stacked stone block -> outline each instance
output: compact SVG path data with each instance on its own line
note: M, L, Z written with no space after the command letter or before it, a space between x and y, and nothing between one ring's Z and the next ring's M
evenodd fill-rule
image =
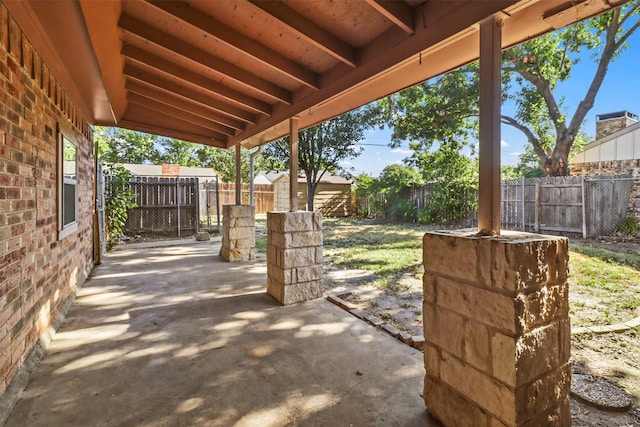
M323 269L323 256L322 215L318 212L269 212L267 218L268 239L267 250L267 292L282 304L286 305L322 297Z
M230 262L239 261L246 261L255 259L255 207L247 205L223 205L222 241L220 254L225 260Z
M570 383L570 327L568 315L568 242L566 238L510 232L500 236L481 237L468 230L427 233L424 237L424 357L426 370L424 396L427 410L447 426L568 426L571 422L568 398Z

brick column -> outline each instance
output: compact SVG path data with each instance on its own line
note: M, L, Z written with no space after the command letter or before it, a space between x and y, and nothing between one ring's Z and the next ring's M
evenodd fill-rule
M322 215L318 212L269 212L267 216L268 242L267 247L267 292L282 304L286 305L321 297L323 293L322 285L323 281L323 256Z
M255 207L247 205L223 205L222 242L220 253L224 260L231 262L236 261L245 261L255 259Z
M502 236L481 237L468 230L457 231L427 233L424 237L423 259L425 268L423 313L424 319L425 401L428 411L447 426L567 426L571 424L568 396L570 384L570 327L568 315L568 240L564 238L506 231Z

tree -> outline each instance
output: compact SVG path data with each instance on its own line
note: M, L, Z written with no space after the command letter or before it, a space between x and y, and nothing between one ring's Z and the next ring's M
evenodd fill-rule
M228 150L185 141L157 136L119 128L96 127L95 136L99 154L102 161L109 164L125 163L140 164L160 164L165 163L193 167L206 167L214 169L219 175L222 181L231 182L235 181L235 150ZM260 153L255 160L255 171L278 171L285 170L286 166L275 159ZM250 151L242 148L241 153L242 162L241 169L243 182L249 182L249 165Z
M354 158L361 154L363 147L358 147L354 144L364 138L364 131L371 125L365 110L354 110L299 132L299 159L298 166L305 174L307 189L307 207L309 211L314 211L313 200L318 184L326 172L338 172L342 160ZM266 154L287 165L289 160L289 137L275 141L266 148Z
M526 42L503 52L503 101L510 100L515 104L515 115L502 115L502 123L516 128L525 135L545 174L551 176L565 175L572 150L576 150L584 119L593 106L597 94L604 80L610 62L625 50L627 40L640 25L640 0L635 0L602 15ZM458 147L468 144L477 128L478 100L478 67L473 63L421 85L415 86L377 103L376 110L381 113L382 123L394 127L392 145L408 139L418 143L417 150L428 150L435 144L452 144ZM570 78L572 67L588 54L596 58L596 71L571 119L563 111L563 99L558 100L553 93L558 84Z
M455 144L444 144L432 151L415 150L413 156L406 161L421 170L425 181L431 183L431 190L425 205L418 213L418 219L422 222L434 224L441 224L462 219L466 217L477 208L478 168L477 158L463 154Z
M101 160L110 164L122 163L143 164L155 163L159 155L155 145L157 142L157 136L120 128L111 128L97 126L95 133L95 138L98 145L98 150Z
M236 173L235 160L235 149L223 149L207 146L200 146L197 151L200 166L213 168L223 182L234 182ZM287 169L286 165L267 154L264 151L255 157L254 171L282 171ZM250 157L251 151L246 149L241 149L241 181L247 183L250 179Z
M175 139L161 138L158 143L159 153L157 157L158 163L170 164L174 164L182 166L195 167L200 166L200 160L198 156L198 151L201 145Z
M503 116L502 122L521 131L541 161L541 166L547 176L561 176L567 174L570 153L586 116L593 106L598 92L605 78L610 62L624 51L629 37L640 25L639 15L640 1L635 0L588 21L577 23L565 29L539 37L507 50L503 54L503 71L507 76L512 75L519 90L508 95L516 103L515 117ZM572 67L588 52L597 58L597 67L584 95L570 120L562 111L562 100L557 100L553 93L559 82L566 81L570 76Z

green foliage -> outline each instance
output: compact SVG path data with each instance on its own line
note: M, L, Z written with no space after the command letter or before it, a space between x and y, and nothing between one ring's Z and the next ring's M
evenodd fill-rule
M118 128L96 127L95 138L101 160L108 164L128 163L133 164L174 164L187 167L213 168L223 182L235 182L235 149L227 150L181 140L161 137ZM263 171L281 171L286 169L286 165L274 158L262 153L255 158L254 172ZM250 150L241 149L242 165L242 182L249 183L249 168Z
M502 117L502 123L522 132L531 146L518 168L518 176L553 175L566 175L570 156L586 139L580 130L586 115L590 110L607 71L608 64L625 50L628 37L640 27L640 0L634 0L603 15L542 36L505 50L503 54L503 102L511 102L515 107L515 115ZM412 141L415 152L427 152L438 146L449 145L458 148L468 145L474 140L477 132L478 98L478 64L473 63L445 75L405 90L377 102L372 110L379 115L379 124L391 126L394 130L392 144L407 140ZM570 78L573 66L587 56L594 57L596 64L592 78L584 84L585 94L572 117L567 116L562 99L556 99L554 92L560 84ZM532 154L537 160L531 161Z
M636 237L640 231L640 225L637 220L634 216L627 216L620 226L618 227L618 231L622 234L627 235L632 237Z
M101 161L110 164L124 163L141 164L148 164L156 162L159 156L159 153L155 144L159 141L157 136L119 128L110 128L97 126L95 133L95 139L98 145L98 151Z
M386 194L399 194L408 188L419 186L424 184L424 179L420 172L413 167L406 165L392 164L385 167L382 171L379 178L379 190Z
M381 125L388 125L393 128L392 143L396 145L403 141L408 140L414 142L414 149L429 150L437 142L454 145L460 148L476 131L477 121L478 66L476 62L422 84L411 87L380 101L372 107L380 118Z
M425 180L430 182L430 194L424 207L418 213L418 220L423 223L434 224L442 224L457 221L466 217L477 208L478 168L477 160L463 154L454 145L442 145L435 151L416 151L409 161L415 164L422 172Z
M234 182L236 173L235 162L235 149L223 149L205 146L200 146L197 151L198 161L199 167L210 167L215 171L223 182ZM256 173L260 171L273 172L286 170L288 166L264 151L255 157L254 170ZM241 149L241 181L247 184L250 180L250 157L251 151L246 149Z
M157 144L158 148L158 153L156 163L163 164L174 164L187 167L200 167L200 160L198 156L199 151L205 147L202 145L175 139L160 138Z
M105 208L106 230L106 241L108 250L112 248L123 231L127 218L127 210L137 207L133 200L135 196L129 185L130 173L122 167L111 167L107 172L108 177L105 187Z

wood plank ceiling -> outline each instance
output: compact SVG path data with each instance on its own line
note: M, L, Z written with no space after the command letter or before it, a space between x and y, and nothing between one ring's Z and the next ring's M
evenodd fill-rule
M611 8L616 2L609 0L490 0L476 1L398 0L295 0L273 1L249 0L209 1L124 0L120 1L92 0L42 2L27 0L16 4L6 3L18 16L28 16L52 50L51 57L61 65L93 124L113 125L225 148L240 144L249 147L262 144L286 134L288 117L299 116L302 129L476 59L478 55L477 22L497 12L504 17L504 45L511 45ZM64 26L77 32L73 37L60 32Z

